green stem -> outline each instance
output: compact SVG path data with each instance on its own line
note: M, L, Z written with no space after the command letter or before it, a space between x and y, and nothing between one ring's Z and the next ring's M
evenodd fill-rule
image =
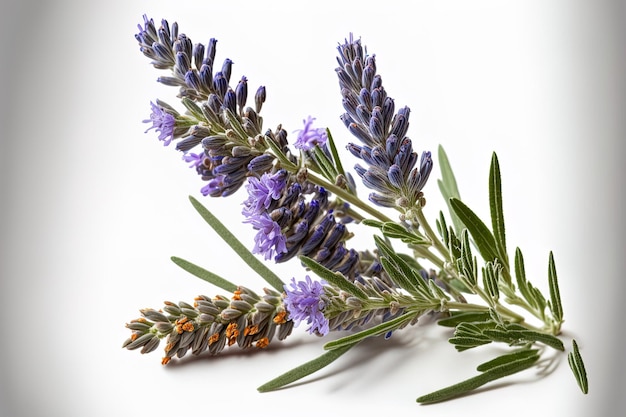
M415 211L415 215L420 226L423 228L426 235L432 242L435 247L444 257L446 260L449 256L449 253L447 249L436 234L424 216L423 210L421 207Z
M392 222L392 220L388 217L352 194L342 188L335 185L314 174L314 173L308 170L307 177L308 179L315 184L323 187L345 201L369 214L379 220L385 222Z

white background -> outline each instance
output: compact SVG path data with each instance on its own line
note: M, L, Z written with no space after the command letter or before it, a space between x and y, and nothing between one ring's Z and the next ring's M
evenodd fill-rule
M243 415L326 415L349 409L350 415L412 414L445 416L616 415L624 407L621 308L623 296L623 163L625 72L624 4L610 1L300 1L175 1L37 2L5 0L0 14L1 88L0 208L2 320L0 414L8 416ZM236 282L260 289L263 283L225 249L189 205L188 194L199 198L202 184L173 148L164 148L141 121L149 116L149 101L159 97L174 104L174 90L154 82L160 73L140 54L134 36L143 14L176 22L195 43L218 38L217 60L233 59L233 81L246 74L251 93L262 83L269 93L263 112L267 129L281 123L289 132L301 127L301 120L310 114L332 130L338 143L352 141L338 118L342 111L335 70L336 45L353 31L377 57L386 90L399 105L412 107L410 136L418 152L444 145L455 169L464 201L482 215L487 215L487 173L492 150L498 153L502 171L509 250L523 248L531 280L545 290L549 250L554 250L565 312L564 339L578 339L590 377L590 395L580 394L563 354L554 372L543 377L531 371L482 389L480 394L433 406L418 406L415 397L474 374L474 367L494 353L486 349L458 354L445 340L448 335L431 325L405 330L388 341L372 340L294 388L262 395L254 389L269 379L321 353L322 340L309 336L300 327L285 343L256 354L226 353L223 358L187 358L162 368L159 350L147 356L120 348L129 333L123 324L138 316L138 308L162 306L163 300L190 301L198 294L214 295L216 289L178 269L168 257L183 256ZM239 216L241 193L228 200L202 199L247 242L252 235ZM425 190L431 219L442 206L434 179L439 177L437 166ZM275 268L285 280L303 273L295 263Z

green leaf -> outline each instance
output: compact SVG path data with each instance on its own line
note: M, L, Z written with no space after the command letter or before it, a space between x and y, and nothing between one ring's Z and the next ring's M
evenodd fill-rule
M484 372L476 376L461 382L433 392L417 398L417 402L424 404L434 403L444 401L467 393L485 384L498 379L511 375L529 368L538 360L539 356L536 354L531 356L519 358L510 362L495 366Z
M588 394L588 380L583 360L581 355L577 344L575 340L572 339L573 349L568 355L568 359L569 365L572 371L581 390L584 394Z
M472 256L471 247L469 241L469 233L467 229L463 229L461 235L460 248L460 255L457 261L457 268L462 275L468 282L471 288L477 284L477 270L476 259Z
M305 266L311 269L316 275L330 283L333 284L342 290L360 299L364 300L368 299L368 295L362 290L340 273L331 271L311 258L304 256L300 256L300 259Z
M447 327L456 327L458 324L466 322L482 322L489 319L490 316L488 312L452 312L450 317L440 319L437 323L442 326Z
M483 345L491 343L492 341L486 338L481 337L469 336L454 336L447 341L454 345L456 350L460 352Z
M513 362L517 360L526 358L531 357L538 354L539 351L536 349L521 349L516 351L506 354L500 356L492 360L483 363L478 366L477 370L481 372L485 372L498 366Z
M442 180L438 180L438 185L441 193L448 206L455 231L458 236L461 232L463 226L461 221L454 212L449 202L451 198L460 199L460 194L457 185L455 177L448 158L443 146L439 145L438 150L438 157Z
M485 329L483 332L484 335L490 338L494 341L502 342L506 342L510 344L524 344L528 342L540 342L557 350L563 351L564 347L562 341L555 336L526 329L521 326L517 329L512 326L514 325L510 325L505 329Z
M450 203L454 211L458 216L469 231L480 253L485 261L492 261L498 258L495 238L491 232L475 213L460 200L453 198L451 198Z
M560 294L557 277L556 269L553 255L552 250L549 255L549 269L548 273L549 281L549 286L551 302L551 307L552 313L554 318L557 323L562 323L563 319L563 311Z
M280 148L269 136L265 136L264 141L269 147L277 158L279 159L282 166L286 168L288 171L295 172L298 168L294 163L290 161Z
M425 245L430 246L432 241L409 231L401 225L397 223L391 222L386 222L382 224L381 231L385 237L400 239L404 243L416 245Z
M381 257L380 260L384 270L388 273L391 279L398 287L402 288L408 292L413 296L422 298L429 293L424 294L420 293L420 288L413 283L404 273L402 273L400 268L386 257Z
M487 292L493 300L498 300L499 296L499 290L498 283L501 277L501 270L502 266L498 263L494 264L493 262L487 262L485 267L482 268L483 280L483 286L487 291Z
M532 286L532 284L526 279L523 255L520 249L516 248L514 264L515 262L515 272L517 285L523 297L538 313L543 314L546 304L546 300L539 290Z
M305 363L271 380L256 389L260 392L269 392L283 387L315 372L325 367L340 357L357 344L355 342L354 344L341 347L327 352L315 359Z
M381 254L381 263L383 263L383 267L390 275L396 284L415 295L422 295L428 298L429 290L427 285L423 278L415 271L378 236L374 236L375 243Z
M186 271L197 277L206 281L210 283L231 293L238 289L238 286L221 277L216 274L183 259L173 256L172 255L171 259L174 263Z
M500 261L508 269L508 258L506 250L505 227L503 210L501 184L501 178L499 165L496 153L494 151L492 158L489 176L489 195L492 226L496 244L497 251Z
M313 149L314 160L325 178L334 183L337 176L337 172L333 164L333 163L320 147L316 145Z
M189 198L194 207L202 217L214 230L241 258L249 266L274 288L281 293L284 289L284 282L263 263L250 252L223 224L205 207L197 200L191 196Z
M182 103L193 116L198 120L205 120L205 117L203 113L201 108L192 100L184 96L181 100Z
M343 167L341 163L341 159L337 150L335 143L330 131L327 127L326 131L328 140L327 141L327 145L330 150L336 168L336 172L341 175L345 176L345 172Z
M324 345L324 349L331 350L355 344L369 337L381 335L394 330L400 327L404 324L414 319L419 314L416 312L408 312L395 318L370 328L333 341L329 342Z

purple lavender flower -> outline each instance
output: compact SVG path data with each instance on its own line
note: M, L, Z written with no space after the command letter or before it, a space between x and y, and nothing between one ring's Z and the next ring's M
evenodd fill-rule
M324 145L328 139L326 131L324 128L317 128L313 127L313 123L316 119L308 115L308 119L303 120L304 125L304 129L293 131L298 133L296 141L294 144L295 147L306 151L312 149L317 143L320 147Z
M144 123L152 122L152 126L145 131L146 132L154 128L156 132L160 132L158 139L164 142L164 146L168 146L174 138L174 130L176 121L174 116L168 112L162 107L152 102L151 103L152 112L149 119L143 120Z
M248 199L244 203L243 214L249 217L255 214L261 213L269 208L272 201L280 199L285 188L288 173L283 169L274 174L266 173L259 178L253 177L249 177L246 187L249 195Z
M186 162L190 163L189 167L192 168L198 168L198 166L202 164L205 157L204 153L196 154L197 153L188 152L183 155L183 160Z
M205 186L201 188L201 192L204 196L208 196L208 195L216 197L221 195L224 187L224 179L227 177L224 175L219 175L211 178Z
M285 306L296 326L301 322L306 320L309 325L308 331L312 334L325 335L329 332L329 320L324 316L323 311L326 306L327 301L325 298L324 285L328 284L325 280L314 281L307 275L304 281L297 282L293 277L290 286L285 285L284 287L286 294L284 301Z
M253 226L258 232L254 239L256 243L251 253L262 254L267 261L272 258L277 254L283 253L287 251L286 244L286 238L282 233L281 228L265 211L263 213L252 215L243 222L252 224Z

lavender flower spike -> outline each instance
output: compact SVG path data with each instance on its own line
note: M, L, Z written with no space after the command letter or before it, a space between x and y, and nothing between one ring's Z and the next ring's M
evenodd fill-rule
M286 293L284 300L285 307L289 314L289 318L293 320L296 326L301 322L306 321L310 325L308 329L309 333L323 336L329 333L329 321L324 315L323 311L328 301L325 296L324 287L328 283L324 280L314 281L307 275L304 281L297 282L293 277L290 286L285 285L284 289Z
M337 59L339 66L336 71L343 100L344 113L341 118L347 128L363 145L351 143L346 147L352 154L366 163L367 167L357 165L355 169L367 187L375 191L370 196L370 200L378 205L398 208L405 213L413 208L424 204L421 191L432 169L432 160L430 152L423 152L420 165L416 166L418 155L413 151L412 142L406 135L408 129L410 111L407 106L396 111L394 100L388 96L382 84L382 77L377 73L375 56L367 54L359 39L355 40L351 34L348 41L338 46L339 57Z

